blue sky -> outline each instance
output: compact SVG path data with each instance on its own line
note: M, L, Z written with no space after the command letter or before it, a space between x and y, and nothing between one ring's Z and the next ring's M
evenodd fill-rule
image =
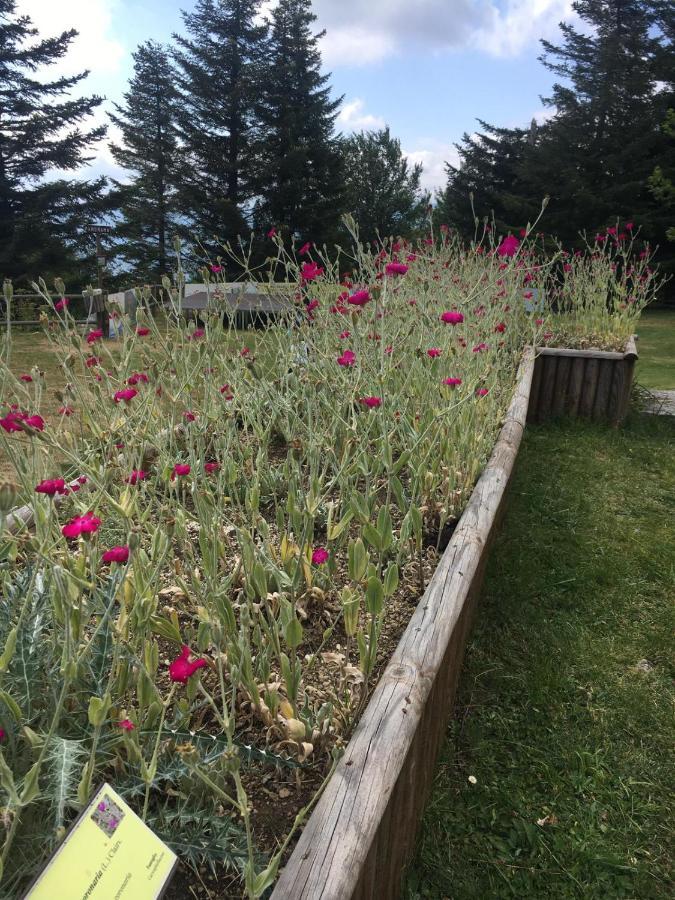
M322 45L325 69L331 72L335 94L345 96L337 126L344 132L388 124L411 159L425 165L424 184L433 190L444 182L443 161L456 157L452 144L477 128L477 117L499 125L527 124L533 116L540 117L545 113L539 95L548 95L553 78L538 61L540 36L556 39L558 21L572 19L570 0L313 0L319 27L328 31ZM192 0L35 0L18 0L18 9L30 15L41 33L52 35L72 26L81 33L61 67L64 71L91 70L85 89L119 101L132 68L131 51L147 38L169 42L172 32L182 30L180 10L192 8ZM92 171L117 174L105 143L99 147ZM264 7L274 6L274 0L266 0Z

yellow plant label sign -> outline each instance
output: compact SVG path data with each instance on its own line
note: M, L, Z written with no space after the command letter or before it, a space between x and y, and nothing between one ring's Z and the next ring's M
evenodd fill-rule
M153 900L160 897L171 876L177 861L176 855L154 834L109 785L105 784L94 796L25 897L31 900Z

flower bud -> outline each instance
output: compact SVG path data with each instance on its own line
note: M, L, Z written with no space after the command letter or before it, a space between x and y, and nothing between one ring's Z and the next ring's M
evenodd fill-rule
M54 286L56 291L58 295L62 297L65 293L65 282L59 277L54 278Z
M3 482L0 486L0 512L5 513L9 512L15 505L17 494L17 489L16 485L10 482Z

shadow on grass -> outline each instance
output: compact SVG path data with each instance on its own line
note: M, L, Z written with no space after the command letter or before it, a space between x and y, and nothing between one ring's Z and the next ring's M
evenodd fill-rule
M673 599L675 595L675 420L635 415L621 431L569 422L528 429L520 455L507 516L493 552L456 705L413 864L403 892L406 898L655 898L673 896L668 847L672 834L667 795L672 792L672 674Z

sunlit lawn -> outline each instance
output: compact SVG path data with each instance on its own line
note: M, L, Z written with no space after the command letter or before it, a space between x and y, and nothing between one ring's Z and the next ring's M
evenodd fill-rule
M675 307L670 310L647 311L640 320L638 328L638 347L639 359L636 371L636 376L639 383L648 389L661 390L675 389Z

